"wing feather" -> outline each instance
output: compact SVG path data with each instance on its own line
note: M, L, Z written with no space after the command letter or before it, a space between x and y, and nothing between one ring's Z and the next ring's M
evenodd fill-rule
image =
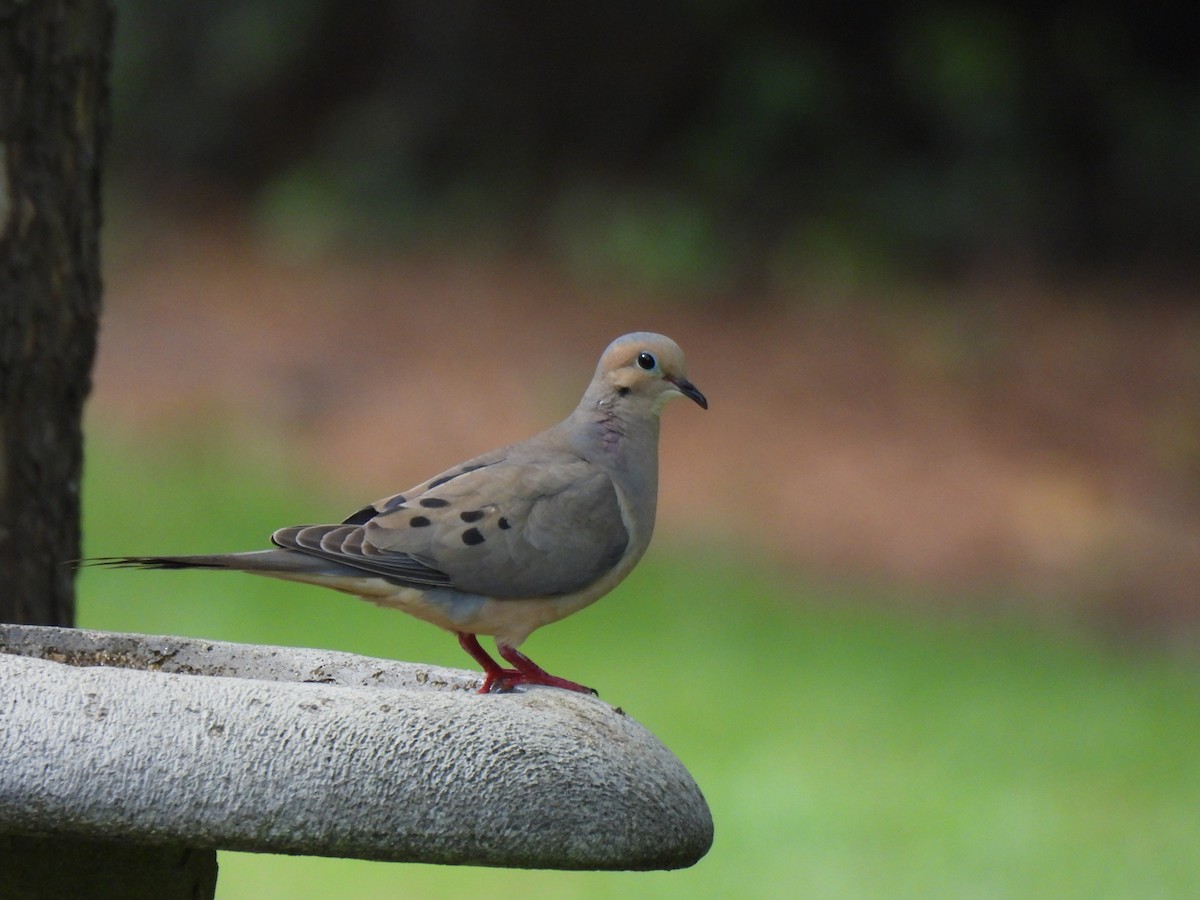
M444 587L498 599L547 597L577 592L601 577L623 558L629 539L615 486L604 471L580 457L567 455L535 464L501 458L467 464L435 478L413 490L373 504L374 516L357 515L341 525L299 526L277 530L272 539L279 546L306 552L407 586Z

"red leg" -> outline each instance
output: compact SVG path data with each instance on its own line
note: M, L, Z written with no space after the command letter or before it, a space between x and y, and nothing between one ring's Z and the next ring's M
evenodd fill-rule
M512 682L508 687L521 683L545 685L578 692L596 695L597 693L594 689L551 675L542 669L513 647L498 643L497 647L501 656L515 666L519 679Z
M495 685L502 691L510 690L513 684L520 683L521 673L514 669L504 669L481 647L475 635L463 632L456 632L460 645L484 669L485 677L479 693L488 694Z

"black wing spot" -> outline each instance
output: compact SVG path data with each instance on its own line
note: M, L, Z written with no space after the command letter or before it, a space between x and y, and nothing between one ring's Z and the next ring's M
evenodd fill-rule
M462 537L464 544L474 546L482 543L486 540L478 528L473 527L463 532Z
M373 505L369 505L354 513L350 516L343 520L342 524L351 525L361 525L365 524L378 515L378 512Z
M442 476L436 479L430 483L428 489L432 489L442 485L464 474L475 471L481 468L484 468L492 463L482 463L463 467L455 471Z
M381 514L390 513L402 507L407 501L403 495L395 495L389 499L380 510Z
M507 518L502 516L498 520L498 527L503 530L507 530L512 527L510 522Z
M464 523L469 523L476 522L484 518L486 514L484 510L471 510L460 513L460 517Z
M421 506L427 508L439 508L448 506L450 502L447 500L440 498L423 498L418 501Z
M431 520L424 516L414 516L409 521L410 527L425 527L431 525Z

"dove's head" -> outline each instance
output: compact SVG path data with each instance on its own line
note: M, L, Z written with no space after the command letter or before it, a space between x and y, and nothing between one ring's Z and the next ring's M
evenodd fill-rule
M688 380L686 362L682 351L676 343L663 335L646 332L637 332L620 337L611 343L601 357L589 393L596 404L609 405L620 400L629 405L645 405L656 413L673 396L686 396L706 410L708 405L705 396Z

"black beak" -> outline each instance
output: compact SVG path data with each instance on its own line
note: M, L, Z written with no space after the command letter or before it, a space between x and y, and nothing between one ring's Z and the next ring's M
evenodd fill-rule
M708 409L708 402L704 394L695 387L689 380L682 378L677 379L671 378L670 380L678 389L683 395L693 400L703 409Z

